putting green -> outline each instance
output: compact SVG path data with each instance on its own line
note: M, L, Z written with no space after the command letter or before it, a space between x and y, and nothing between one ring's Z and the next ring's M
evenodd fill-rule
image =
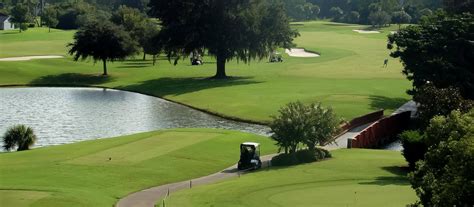
M209 57L204 58L206 63L201 66L191 66L188 60L182 60L177 66L173 66L165 57L160 57L157 66L152 66L151 61L142 61L140 55L134 60L109 64L110 78L101 77L102 65L91 62L73 62L70 57L62 59L37 60L18 62L0 62L0 85L30 84L35 85L83 85L108 87L145 93L169 99L218 114L229 117L268 123L271 116L276 114L279 108L291 101L300 100L307 103L320 101L327 106L332 106L340 116L349 119L382 108L393 111L411 98L404 92L410 88L410 83L401 73L402 66L398 60L389 58L389 52L386 48L386 36L390 31L383 31L379 34L361 34L351 31L355 29L364 29L363 25L339 24L320 21L300 23L293 26L299 30L302 36L295 40L298 46L321 53L321 58L306 58L290 57L283 53L284 63L269 63L265 60L260 62L256 61L246 64L230 61L227 66L228 75L236 77L229 80L213 80L205 79L215 74L215 60ZM0 57L32 55L65 55L65 45L71 41L73 31L56 31L49 33L44 29L32 29L20 34L0 32ZM389 59L388 68L382 68L383 61Z
M330 206L403 206L416 201L416 195L406 178L406 172L400 167L407 166L399 152L375 150L337 150L332 152L334 157L325 161L309 164L285 168L275 168L247 175L237 178L206 186L200 186L195 188L174 193L166 200L166 206L230 206L235 207L248 206Z
M207 129L178 129L144 133L116 138L88 141L72 144L34 149L29 151L8 153L0 153L0 201L9 204L4 206L13 206L17 207L28 206L111 206L120 198L133 192L158 185L175 182L208 175L223 169L236 163L239 157L239 144L246 141L260 142L263 146L262 154L276 153L276 148L272 140L261 136L232 131Z

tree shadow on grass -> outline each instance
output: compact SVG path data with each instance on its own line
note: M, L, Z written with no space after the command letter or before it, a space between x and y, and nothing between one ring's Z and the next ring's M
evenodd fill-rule
M137 65L124 65L116 67L118 68L127 68L131 69L144 68L152 66L152 64L147 65L149 64L144 65L146 64L139 64Z
M119 66L116 67L119 68L131 68L129 69L138 68L143 68L148 67L153 65L153 64L152 60L134 59L127 59L129 60L121 61Z
M389 97L372 95L372 96L369 97L371 109L378 110L378 109L395 110L402 106L404 104L409 101L409 99L403 98L393 98Z
M255 84L262 83L253 80L249 77L231 77L227 79L219 80L221 79L199 78L170 78L161 78L152 80L148 80L138 84L123 86L118 87L118 89L140 92L159 96L176 95L180 95L184 94L208 89L233 86Z
M361 182L358 184L369 185L379 185L383 186L388 185L398 185L405 186L410 185L410 183L407 177L408 171L409 173L408 167L392 166L385 166L387 167L382 167L382 169L389 172L393 174L392 176L382 176L376 177L374 181L366 182Z
M106 83L112 81L113 81L114 77L100 75L90 74L68 73L64 73L66 74L53 75L49 75L38 78L31 81L30 84L35 85L94 85Z

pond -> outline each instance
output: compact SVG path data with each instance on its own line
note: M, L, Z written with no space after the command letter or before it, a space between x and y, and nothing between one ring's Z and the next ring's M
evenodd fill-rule
M0 137L4 134L8 127L18 124L24 124L33 128L38 138L35 147L64 144L87 140L125 135L162 129L175 128L210 128L231 129L263 135L269 133L269 128L265 126L232 121L211 115L191 108L154 97L130 92L109 89L95 88L42 88L0 88Z

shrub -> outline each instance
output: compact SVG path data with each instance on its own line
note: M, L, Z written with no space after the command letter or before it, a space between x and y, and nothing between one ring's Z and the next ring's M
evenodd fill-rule
M272 158L271 162L273 166L288 166L298 164L298 161L295 155L296 154L288 154L282 153Z
M427 145L426 145L424 137L420 132L416 131L405 131L399 135L400 138L402 142L403 149L402 153L405 158L405 159L409 164L410 169L414 169L415 165L416 162L423 159L425 153L426 153L427 149Z
M321 148L316 148L315 150L311 150L307 149L296 151L295 153L285 154L280 154L272 158L272 162L271 160L273 166L285 166L296 165L302 163L309 163L328 158L332 157L329 151Z
M327 150L322 148L317 148L319 149L315 152L318 153L319 153L320 160L321 159L332 158L332 154Z
M19 26L20 30L24 31L28 30L28 24L26 23L23 23L19 24Z
M29 150L30 147L36 142L37 138L35 134L34 133L33 129L24 125L17 125L8 129L6 133L4 134L3 139L4 144L3 147L6 151L9 151L18 146L17 151Z
M320 154L306 149L304 150L300 150L295 153L295 156L299 164L300 163L308 163L316 161L320 159L319 155Z
M273 133L272 138L276 141L278 146L286 153L293 153L297 151L297 148L301 143L307 146L309 150L314 150L317 145L323 145L331 140L332 136L338 131L340 120L331 108L325 108L320 105L322 104L314 104L306 105L299 101L290 103L279 110L279 116L274 117L270 127Z

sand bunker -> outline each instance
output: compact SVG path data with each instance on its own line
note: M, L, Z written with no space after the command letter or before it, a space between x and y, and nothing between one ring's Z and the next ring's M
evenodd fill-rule
M321 55L314 53L308 52L303 49L299 48L293 48L291 49L286 49L285 51L289 56L294 57L318 57Z
M352 31L364 34L372 34L381 33L379 31L375 31L363 30L354 30Z
M48 55L44 56L30 56L18 57L0 58L0 61L25 61L37 59L50 59L59 58L63 58L63 56L51 55Z

